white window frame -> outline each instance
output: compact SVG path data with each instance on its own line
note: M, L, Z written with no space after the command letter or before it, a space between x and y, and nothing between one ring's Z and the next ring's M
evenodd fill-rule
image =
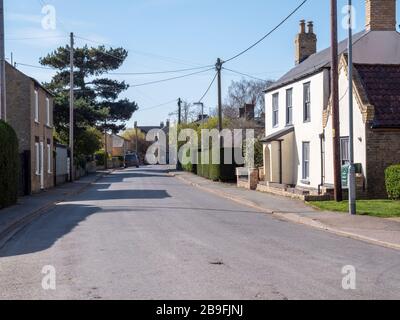
M308 82L303 84L303 120L305 123L310 122L311 122L311 82Z
M36 176L40 176L40 147L39 142L35 142L35 174Z
M340 140L341 159L341 164L342 166L349 165L350 163L350 142L349 137L342 137Z
M309 182L310 178L310 168L311 168L310 164L311 146L310 142L306 141L302 143L302 177L303 181ZM307 145L307 149L306 151L306 147Z
M275 128L279 126L279 93L276 93L272 95L272 124L273 128Z
M286 125L289 126L293 125L293 88L291 88L286 90Z
M52 174L52 165L51 148L51 144L47 144L47 153L48 169L48 174Z
M50 109L50 100L47 96L46 101L46 123L49 128L51 126Z
M35 102L34 109L35 107L34 113L35 111L34 119L36 123L39 123L39 95L38 90L35 90L34 92L35 98Z

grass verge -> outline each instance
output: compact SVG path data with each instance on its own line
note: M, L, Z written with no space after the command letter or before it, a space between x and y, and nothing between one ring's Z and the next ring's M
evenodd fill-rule
M400 218L400 201L384 200L358 200L357 203L357 210L358 214L383 218ZM348 212L348 201L344 201L340 203L333 201L328 201L324 202L309 202L309 204L322 210L327 211L344 212L344 213Z

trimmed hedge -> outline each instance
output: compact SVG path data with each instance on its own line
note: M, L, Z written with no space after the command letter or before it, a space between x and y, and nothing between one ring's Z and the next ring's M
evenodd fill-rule
M396 200L400 200L400 165L393 165L386 169L385 173L385 177L387 192L390 199Z
M0 209L13 205L17 202L18 194L19 163L18 139L16 134L12 127L3 121L0 120Z
M228 182L235 181L236 177L235 175L236 165L232 164L232 165L223 164L217 165L219 164L212 164L212 150L209 154L210 157L209 164L202 164L201 161L202 157L201 156L201 152L199 152L199 163L197 166L197 173L198 175L213 181L217 181ZM221 149L221 158L222 162L224 158L224 152L232 152L233 154L233 149Z

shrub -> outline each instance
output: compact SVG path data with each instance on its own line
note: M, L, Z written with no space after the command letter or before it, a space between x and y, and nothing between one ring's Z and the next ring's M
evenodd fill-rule
M105 160L109 158L105 151L104 150L96 152L95 157L97 166L105 166Z
M396 200L400 200L400 165L394 165L386 169L385 176L387 192L390 199Z
M19 164L18 141L17 137L13 128L3 121L0 120L0 209L17 203L18 193Z

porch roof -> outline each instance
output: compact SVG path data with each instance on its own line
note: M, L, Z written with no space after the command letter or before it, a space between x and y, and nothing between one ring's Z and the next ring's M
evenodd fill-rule
M275 141L277 141L287 135L295 131L294 126L291 126L286 128L268 136L261 140L261 142L265 143L269 143Z

